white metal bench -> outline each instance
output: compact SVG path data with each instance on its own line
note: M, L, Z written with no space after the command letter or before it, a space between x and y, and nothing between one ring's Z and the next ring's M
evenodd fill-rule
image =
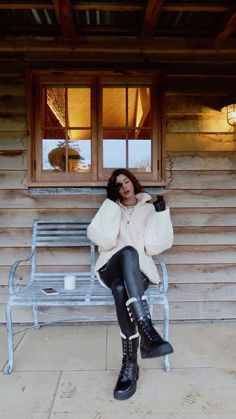
M96 278L94 271L95 257L95 246L87 237L86 233L87 227L91 220L87 218L79 219L36 219L33 224L32 241L31 251L28 257L24 260L18 260L12 265L9 275L9 297L6 306L6 317L8 344L8 360L4 370L5 374L9 374L13 371L14 355L13 326L11 312L13 306L29 307L32 308L33 320L33 325L28 327L33 327L38 328L46 322L39 323L38 318L38 312L41 307L60 307L97 306L105 306L114 305L113 297L110 290L101 286ZM86 272L77 271L73 272L39 272L37 262L37 255L41 248L62 248L69 247L78 248L78 266L80 263L80 248L89 248L90 259L89 268ZM165 263L163 261L153 258L160 264L161 270L161 283L157 285L150 285L146 292L150 306L151 312L155 304L159 304L163 305L163 335L164 339L168 340L169 323L169 308L167 296L168 284L168 275ZM17 283L15 278L17 269L21 263L31 263L31 273L29 279L24 286ZM64 275L72 274L76 276L76 290L64 290ZM81 316L79 313L76 317L77 321L113 320L110 315L103 316L95 315L91 315ZM58 294L50 295L45 295L41 290L50 287L54 287L58 292ZM164 369L169 372L170 369L168 355L164 357Z

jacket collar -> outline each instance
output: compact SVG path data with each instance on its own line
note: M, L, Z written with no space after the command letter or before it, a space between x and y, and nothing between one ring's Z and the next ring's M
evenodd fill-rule
M150 200L151 200L151 196L147 193L145 192L141 192L135 195L137 199L138 202L137 202L136 206L139 206ZM118 202L117 202L121 207L126 208L122 203L118 200Z
M137 194L136 193L136 197L138 201L138 204L144 203L150 200L151 200L151 195L150 195L146 192L142 192Z

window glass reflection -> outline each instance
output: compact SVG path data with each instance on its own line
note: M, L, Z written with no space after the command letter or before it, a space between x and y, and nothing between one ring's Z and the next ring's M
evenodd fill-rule
M68 132L68 139L71 140L82 140L91 139L91 130L81 129L69 129Z
M133 87L128 89L128 126L131 127L138 127L136 128L146 127L150 126L150 87Z
M103 127L126 127L126 87L104 87L103 90Z
M91 123L91 92L89 87L68 87L68 127L90 127Z
M90 172L91 168L91 141L89 140L83 140L81 141L77 140L79 141L69 141L68 156L68 171L70 172L81 173L85 173Z
M55 139L53 140L43 139L43 171L58 172L66 172L85 173L91 171L91 140L73 141L68 142Z
M106 139L108 140L103 140L103 167L106 168L114 168L118 167L125 168L126 166L126 141L124 140L110 140Z
M53 140L43 139L43 171L58 172L65 172L66 170L66 150L65 141L63 141L56 139Z
M151 142L150 138L145 140L128 140L128 158L129 162L128 166L131 170L131 168L136 169L140 172L151 172Z
M45 93L44 119L44 127L65 127L66 123L66 117L65 94L65 87L48 87L44 89Z

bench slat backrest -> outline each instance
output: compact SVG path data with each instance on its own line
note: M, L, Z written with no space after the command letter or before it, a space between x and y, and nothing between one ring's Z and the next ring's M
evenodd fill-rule
M36 219L33 224L32 243L32 248L35 252L32 261L32 273L31 271L32 278L42 276L47 276L48 272L37 272L36 265L36 259L37 249L42 248L46 248L81 247L89 247L90 255L90 263L89 270L83 274L78 272L75 273L81 276L87 276L91 275L90 270L91 267L92 276L94 274L95 254L95 246L87 237L87 228L92 219L89 218L82 218L78 219ZM50 272L52 278L55 274Z
M87 237L87 227L90 221L89 219L82 219L78 220L38 220L35 224L35 236L33 239L36 247L53 247L57 246L61 247L88 246L90 245L90 241Z

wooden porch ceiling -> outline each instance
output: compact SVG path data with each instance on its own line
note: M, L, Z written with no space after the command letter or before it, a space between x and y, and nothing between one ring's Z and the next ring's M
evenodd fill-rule
M35 53L46 52L86 54L100 53L100 58L105 54L132 56L155 57L160 60L205 61L236 62L236 2L224 0L203 1L181 0L140 0L132 1L122 0L118 1L90 0L19 0L10 2L0 1L0 52L5 53Z

